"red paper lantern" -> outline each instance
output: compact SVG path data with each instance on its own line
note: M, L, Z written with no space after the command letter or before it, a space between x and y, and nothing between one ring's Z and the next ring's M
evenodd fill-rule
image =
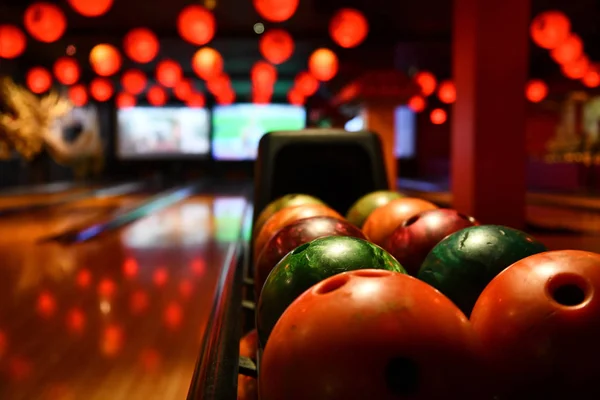
M156 77L159 83L168 88L172 88L182 79L183 73L181 66L175 61L171 60L163 60L158 63L156 70Z
M438 87L438 97L440 101L447 104L451 104L455 102L456 98L456 90L455 86L453 82L449 80L440 83Z
M299 0L253 0L254 7L260 16L266 20L272 22L283 22L291 18L295 12L299 4Z
M137 95L141 94L146 87L147 83L147 79L145 75L142 71L136 69L132 69L125 72L122 76L121 80L121 84L124 90L133 95Z
M349 8L344 8L335 13L330 22L329 27L329 33L332 39L339 45L344 48L350 48L355 47L364 41L368 33L369 28L367 20L363 14L357 10Z
M296 90L290 90L287 96L289 104L301 106L305 103L305 98L303 94L300 91Z
M595 88L599 86L600 86L600 72L599 72L597 67L590 67L582 79L582 83L586 86L590 88Z
M575 34L570 34L563 42L551 51L551 56L557 63L562 64L567 64L576 60L583 54L583 44L580 38Z
M134 107L136 104L136 99L132 94L125 92L121 92L123 93L119 93L116 99L116 103L117 107L121 109Z
M103 78L94 78L90 84L90 92L92 97L96 100L100 102L104 102L108 100L112 97L114 93L114 89L113 85L109 79Z
M570 35L571 24L567 16L563 13L559 11L546 11L537 15L532 22L530 28L531 39L539 46L546 49L554 49L564 41Z
M426 102L425 98L419 95L416 95L411 97L408 101L408 107L415 112L423 112L426 106Z
M53 4L46 2L36 2L27 7L24 14L24 25L29 34L35 39L42 42L49 43L55 42L62 37L66 29L67 24L65 15L59 7Z
M319 81L329 81L337 74L339 66L338 59L335 53L328 49L321 48L314 51L309 58L308 65L310 73Z
M564 75L569 78L574 79L580 79L584 77L589 68L590 64L588 57L583 55L576 60L562 65L561 69Z
M231 80L226 74L222 73L217 76L213 77L209 80L206 83L207 88L212 95L217 95L226 91L231 90Z
M72 85L68 90L68 96L71 102L74 106L78 107L82 107L87 104L88 100L88 96L86 88L83 84Z
M277 78L277 71L274 66L264 61L257 61L253 66L250 71L251 79L253 86L261 88L267 88L273 86Z
M114 0L68 0L69 4L75 11L84 16L89 17L97 17L102 15L106 13L112 6Z
M543 81L538 79L532 79L527 82L525 90L525 94L527 99L533 103L537 103L543 100L547 96L548 92L548 88L547 84Z
M53 70L55 76L59 82L65 85L73 85L79 80L80 76L80 70L79 66L77 62L74 58L70 57L61 57L54 63Z
M209 47L205 47L198 50L194 55L192 61L192 67L195 73L202 79L207 80L219 74L223 71L224 62L221 54L217 51Z
M33 67L27 72L26 77L26 83L28 87L33 93L40 94L45 92L51 88L52 82L52 77L49 71L42 67Z
M431 121L433 124L440 125L446 122L447 118L447 114L446 111L440 108L438 108L431 111L430 116Z
M193 93L193 87L191 79L182 79L174 86L173 91L175 97L182 101L187 101Z
M0 25L0 58L11 59L18 57L25 51L26 45L26 39L25 35L17 26L5 24L6 25Z
M272 64L278 65L288 60L293 53L295 46L293 39L289 33L282 29L272 29L262 35L259 41L259 50L263 57Z
M118 50L113 46L109 44L98 44L91 49L89 60L93 70L99 75L105 77L113 75L121 68L122 58Z
M148 90L147 94L147 98L149 103L154 106L161 106L167 103L167 95L165 91L162 87L158 86L153 86Z
M304 97L308 97L313 95L318 90L319 86L319 82L316 78L306 71L301 71L303 72L298 73L294 81L294 85L298 93L299 93Z
M147 63L153 60L158 53L160 47L158 39L152 31L146 28L137 28L128 32L125 36L123 42L124 53L132 60L139 63Z
M235 101L236 97L236 96L235 92L231 89L230 89L221 94L219 94L216 98L217 103L221 105L227 105L231 104Z
M197 5L190 5L182 10L178 16L177 25L179 35L186 41L195 45L204 45L211 41L214 36L216 28L216 24L214 16L212 12L201 6Z
M195 92L191 93L186 102L186 106L192 108L203 108L205 105L205 98L203 94L198 92Z
M424 96L428 96L434 93L435 89L437 85L437 81L434 75L427 71L422 71L417 73L414 77L415 82L418 84L421 89L421 91Z

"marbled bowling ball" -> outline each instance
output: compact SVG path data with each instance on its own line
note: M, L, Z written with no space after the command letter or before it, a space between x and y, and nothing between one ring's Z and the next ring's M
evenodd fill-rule
M284 257L274 268L268 276L260 295L257 307L256 318L260 345L265 345L273 327L286 308L301 294L315 284L331 276L347 271L363 269L382 269L396 272L405 273L403 267L388 253L383 249L365 240L347 236L328 236L311 241L298 247Z
M313 217L300 220L284 227L273 236L266 245L259 256L255 268L255 283L256 297L258 297L265 281L268 275L275 266L286 254L303 244L318 238L328 236L350 236L365 239L364 235L358 228L346 221L331 217Z
M531 236L524 232L504 226L492 225L481 225L463 229L448 236L440 242L433 248L424 261L418 273L417 277L433 286L453 301L465 314L469 316L477 299L489 282L501 272L514 263L526 257L546 251L546 247Z
M443 239L447 236L462 229L480 224L474 218L461 214L457 211L452 209L438 209L425 211L412 217L407 220L392 233L383 247L395 257L400 262L410 275L416 275L429 252Z
M334 210L327 206L322 204L305 204L292 207L287 207L278 211L270 217L261 229L255 238L253 250L253 260L255 264L262 250L269 240L276 232L284 227L301 219L319 216L327 216L342 219L344 218Z
M493 374L498 398L516 400L545 399L600 399L599 373L600 343L600 254L574 250L546 251L515 262L490 282L477 301L471 315L472 325L483 346L483 354Z
M238 387L237 400L258 400L257 380L255 378L239 374L238 375ZM258 348L257 335L256 329L253 330L244 335L240 341L239 352L241 356L250 358L255 360L256 358Z
M394 191L387 191L383 190L381 191L377 191L364 195L353 204L347 213L346 217L349 222L362 229L364 223L367 218L375 209L384 205L395 199L405 197L402 194Z
M372 212L366 220L363 227L363 232L369 240L378 245L382 246L393 231L405 221L414 216L424 211L438 209L436 205L428 201L417 198L411 198L407 197L395 199L383 206L379 207Z
M302 194L289 194L278 198L269 203L259 214L254 224L253 231L257 234L268 219L277 212L285 208L297 206L305 204L325 204L321 200L313 196Z

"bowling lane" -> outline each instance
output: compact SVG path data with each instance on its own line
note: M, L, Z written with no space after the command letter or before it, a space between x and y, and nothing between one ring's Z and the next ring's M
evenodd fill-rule
M61 187L56 191L28 193L8 194L0 194L0 209L4 208L21 206L55 202L53 201L58 201L72 195L84 193L99 187L97 186L73 186Z
M35 236L36 219L27 220L21 228L21 238L0 244L0 381L0 399L134 399L160 400L185 398L203 337L218 274L232 243L238 238L245 202L242 197L195 196L161 212L144 218L115 233L87 242L65 247L53 242L39 244L26 238L28 229ZM0 239L11 230L4 227L6 221L0 221Z

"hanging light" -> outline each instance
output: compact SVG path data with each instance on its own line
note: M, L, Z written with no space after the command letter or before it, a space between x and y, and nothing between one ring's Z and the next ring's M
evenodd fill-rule
M440 101L447 104L453 104L456 100L456 89L454 84L451 80L441 81L438 87L438 97Z
M408 101L408 107L415 112L419 113L420 112L424 111L426 106L426 101L424 97L420 95L416 95L411 97Z
M113 46L109 44L98 44L91 49L89 60L93 70L99 75L105 77L113 75L121 68L122 62L122 58L118 50Z
M177 21L177 27L179 34L185 41L198 46L204 45L211 41L214 36L216 28L216 23L213 13L204 7L197 5L190 5L182 10L179 15Z
M363 42L367 36L369 28L366 17L360 11L350 8L345 8L336 12L332 18L329 25L329 33L332 39L339 45L344 48L352 48L357 46Z
M146 87L147 83L147 79L145 75L142 71L136 69L132 69L125 72L122 76L121 80L121 84L124 90L133 95L137 95L141 94Z
M42 67L33 67L27 72L26 77L26 83L28 87L33 93L40 94L45 92L49 90L52 84L52 77L49 71Z
M80 76L80 70L79 65L75 59L71 57L61 57L54 63L53 70L55 76L59 82L65 85L70 85L75 84L79 80Z
M28 33L35 39L42 42L49 43L55 42L62 37L66 29L67 23L65 15L59 7L51 3L45 2L35 2L26 8L24 15L24 26Z
M299 0L253 0L254 7L260 16L266 20L272 22L283 22L291 18L295 13L299 3Z
M3 24L5 25L0 25L0 58L12 59L22 55L26 47L26 38L24 33L16 25Z
M90 84L90 93L94 99L100 102L104 102L109 100L113 96L114 92L114 88L110 80L103 78L97 77L92 80Z
M132 60L139 63L147 63L153 60L157 55L160 47L158 39L152 31L146 28L135 28L126 34L123 41L123 48L126 55Z
M261 35L259 42L259 49L262 56L271 63L277 65L281 64L289 59L293 53L295 46L294 41L289 33L282 29L272 29Z
M306 71L300 71L297 75L294 81L294 86L299 93L304 97L309 97L316 93L319 87L319 81L312 75Z
M147 94L147 98L149 103L154 106L163 106L167 101L167 95L165 91L162 87L158 86L153 86L148 90Z
M553 11L546 11L539 14L534 18L530 26L530 34L533 41L540 47L551 50L558 46L569 36L571 27L570 21L566 15L559 11L551 10Z
M223 70L224 63L221 54L217 51L208 47L203 47L194 54L192 61L192 66L195 73L202 79L207 80L221 73Z
M134 107L136 104L136 98L131 94L126 92L122 92L117 95L116 102L117 107L121 109Z
M73 9L80 14L87 17L97 17L106 14L113 4L113 0L68 0L68 2Z
M447 114L446 111L440 108L438 108L431 111L430 116L431 121L433 124L440 125L446 122L447 118Z
M414 80L421 89L422 94L426 97L434 93L435 89L437 85L437 81L435 77L431 72L425 71L420 71L414 76Z
M68 90L68 96L71 102L74 106L78 107L82 107L86 105L88 101L88 96L86 87L82 84L78 84L71 86Z
M337 74L339 66L338 59L335 53L328 49L324 48L321 48L314 51L309 58L308 64L310 73L319 81L329 81Z
M181 67L177 62L173 60L167 59L168 60L163 60L158 63L156 69L156 77L158 82L165 87L172 88L181 80L183 75L183 71Z

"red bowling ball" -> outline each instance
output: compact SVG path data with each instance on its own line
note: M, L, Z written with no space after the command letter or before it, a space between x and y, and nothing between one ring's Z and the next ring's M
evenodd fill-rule
M413 276L417 274L423 261L432 248L448 235L460 230L472 226L479 224L474 218L461 214L457 211L452 209L437 209L425 211L407 220L392 233L384 245L384 248L394 256L399 261L409 274Z
M518 261L498 275L485 289L476 303L471 316L473 327L482 342L485 358L492 369L500 398L517 399L600 399L600 387L598 386L600 351L600 254L582 251L567 250L540 253Z
M346 221L331 217L313 217L300 220L296 222L286 226L277 232L269 241L259 256L255 269L255 292L258 298L263 285L274 266L288 253L303 244L318 238L328 236L351 236L366 240L361 230L350 223Z
M476 388L481 382L477 360L477 344L469 321L453 303L429 285L407 275L384 270L359 270L340 274L322 281L305 292L290 305L276 324L262 355L259 379L259 393L261 400L358 400L373 399L382 400L405 399L483 399Z

